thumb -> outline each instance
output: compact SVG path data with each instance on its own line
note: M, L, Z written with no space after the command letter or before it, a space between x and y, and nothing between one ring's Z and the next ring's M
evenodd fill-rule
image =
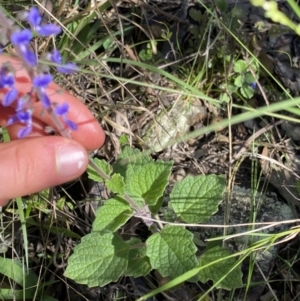
M56 136L32 138L18 140L7 143L0 144L0 206L3 206L9 199L20 196L33 193L74 179L80 176L85 170L88 164L88 154L84 147L76 141Z

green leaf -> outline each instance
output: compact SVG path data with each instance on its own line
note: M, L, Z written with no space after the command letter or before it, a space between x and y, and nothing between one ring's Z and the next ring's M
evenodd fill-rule
M256 82L255 78L254 77L251 73L247 72L245 75L245 83L249 84L250 85L255 82Z
M111 282L117 281L127 268L128 260L128 246L117 234L108 233L101 235L97 232L93 232L83 237L81 243L75 247L74 252L69 259L67 268L64 275L69 278L80 284L85 284L90 287L97 286L103 286Z
M38 278L36 274L30 269L27 274L24 267L19 260L13 260L6 258L0 257L0 273L6 276L20 285L24 289L22 291L17 290L16 293L18 295L25 292L25 298L32 298L36 292L38 282ZM3 297L2 301L3 300L14 299L16 296L12 289L4 289L4 288L0 290L0 298ZM10 297L13 293L13 298ZM23 298L24 294L23 296L20 298Z
M147 205L155 205L160 197L162 196L167 185L169 180L173 163L172 161L156 161L158 162L148 163L143 165L138 171L131 175L130 179L128 179L128 185L126 186L126 190L130 196L141 198L145 201Z
M234 83L236 87L242 87L244 83L244 80L242 75L238 75L235 80Z
M124 178L119 174L113 174L110 180L106 180L105 183L108 189L113 192L113 193L118 194L121 196L123 196L125 191L125 185Z
M113 38L111 37L106 37L108 38L104 39L103 44L104 49L107 50L113 46L115 42Z
M127 222L134 213L126 201L125 201L119 197L115 197L115 198L107 200L96 212L96 217L93 223L93 231L106 232L114 232Z
M193 241L193 234L183 227L167 225L163 229L162 231L151 236L146 242L147 246L147 250L146 255L150 258L150 262L153 269L158 269L162 276L166 277L169 276L174 278L197 266L198 262L195 254L197 249Z
M222 200L223 192L225 188L225 176L207 175L209 176L202 175L194 177L188 176L180 182L176 182L170 195L170 199L169 206L172 208L179 218L188 223L201 223L205 222L218 210L218 206Z
M227 5L228 7L226 0L217 0L216 2L217 6L220 11L225 12L227 11Z
M226 93L221 93L219 97L220 101L224 103L229 103L230 101L230 96Z
M237 73L242 73L248 69L249 69L248 64L243 60L237 60L234 64L234 71Z
M252 87L250 86L243 86L245 87L241 87L240 90L241 94L246 98L249 99L253 97L254 93L254 91Z
M227 88L230 93L234 93L237 92L237 87L233 84L228 84Z
M25 270L20 261L16 260L12 260L7 258L0 257L0 273L4 275L18 283L18 284L24 288L32 287L36 287L36 286L38 282L38 278L36 274L31 270L30 269L28 273L25 273Z
M152 59L153 54L151 50L147 49L143 49L139 52L139 56L142 61L148 61Z
M146 256L146 247L145 245L142 247L130 249L129 250L129 256L128 265L127 269L124 274L126 276L131 276L135 278L142 276L146 276L151 271L151 267L149 259L150 258ZM142 244L141 240L140 240L136 238L131 238L130 240L125 242L130 246L134 246L137 245Z
M190 10L189 8L189 16L195 21L200 23L203 19L203 18L202 14L200 10L191 8Z
M150 210L152 214L159 214L157 213L161 210L163 203L163 202L165 198L164 193L158 200L156 204L153 206L149 206L149 210Z
M127 136L124 134L122 134L119 139L120 144L123 148L124 146L129 144L129 140Z
M111 168L109 164L104 160L100 160L96 158L95 159L91 159L99 168L100 169L106 173L106 174L110 175L111 173ZM89 179L91 179L97 182L103 182L103 178L90 166L88 166L87 170Z
M226 276L221 282L217 284L216 288L221 288L229 290L241 287L243 285L242 280L241 264L237 265L234 269L232 268L237 264L237 260L233 257L220 261L216 262L216 264L207 267L201 270L198 275L199 281L204 283L211 279L216 284L222 277ZM200 267L213 262L221 258L225 258L232 255L228 250L219 246L213 248L206 251L199 259L199 265ZM232 269L234 270L230 271Z
M118 173L122 175L124 178L126 183L128 178L129 178L139 170L145 164L153 161L150 157L150 156L144 154L140 151L138 149L134 149L127 146L125 146L122 152L118 157L117 161L113 165L113 169L114 173Z

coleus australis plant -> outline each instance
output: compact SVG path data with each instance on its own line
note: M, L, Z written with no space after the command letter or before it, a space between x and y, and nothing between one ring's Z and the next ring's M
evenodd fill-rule
M112 193L112 197L99 209L90 234L84 236L71 255L65 275L79 283L87 284L89 286L102 286L112 281L116 281L122 276L130 276L137 277L148 274L154 269L158 270L162 276L174 278L184 275L183 280L202 281L213 279L217 287L231 288L241 286L240 262L235 260L228 251L220 246L210 249L200 257L196 256L197 247L193 240L193 233L186 229L185 224L175 225L165 223L179 219L186 223L203 223L216 211L221 200L225 185L225 179L221 176L208 176L188 177L180 183L176 183L170 195L169 205L165 207L165 192L171 173L173 162L154 161L150 156L125 146L116 163L111 166L103 160L90 159L89 177L95 181L104 181L106 186ZM8 125L19 122L24 125L18 133L19 138L26 138L32 130L32 101L39 100L42 104L45 112L51 116L57 132L63 136L70 138L70 130L76 130L77 126L73 121L68 119L68 104L57 105L51 102L51 96L47 95L46 88L53 80L48 67L43 61L48 61L56 66L58 72L69 73L77 71L76 65L72 63L63 64L61 55L58 50L45 54L40 61L37 55L30 47L30 42L34 35L44 37L60 34L61 28L55 24L42 24L42 19L37 8L33 7L29 11L22 14L21 19L30 25L30 29L22 29L14 23L0 10L0 22L2 26L1 41L3 45L8 39L14 47L16 53L32 80L32 89L24 96L18 97L13 67L9 64L3 64L0 68L0 88L4 93L2 99L2 106L15 105L15 112L8 121ZM135 237L125 241L118 231L132 217L139 217L149 229L149 236L143 240ZM215 259L218 264L218 269L229 278L211 273L209 267ZM160 221L154 218L163 210L168 210L173 218Z

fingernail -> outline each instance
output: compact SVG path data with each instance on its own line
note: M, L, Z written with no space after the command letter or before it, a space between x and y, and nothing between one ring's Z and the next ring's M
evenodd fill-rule
M68 143L62 145L57 148L56 155L57 169L60 176L68 178L70 177L77 176L81 173L84 172L86 163L86 154L83 149L79 146L73 143Z

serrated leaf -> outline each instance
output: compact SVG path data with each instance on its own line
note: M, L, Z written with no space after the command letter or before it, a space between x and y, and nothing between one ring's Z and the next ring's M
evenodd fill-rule
M243 76L242 75L238 75L235 80L234 83L236 87L242 87L244 83Z
M93 223L93 231L106 232L114 232L127 222L134 212L130 207L127 202L122 199L116 196L115 198L107 200L96 212L96 217Z
M127 268L128 260L128 246L117 234L108 233L101 235L97 232L93 232L83 237L81 243L74 248L74 253L70 256L67 268L63 275L73 280L79 284L85 284L90 287L99 286L103 286L111 282L117 281Z
M110 180L106 180L105 183L108 189L113 192L113 193L118 194L121 196L123 196L125 192L125 185L124 178L119 174L113 174Z
M169 180L173 163L172 161L156 161L158 162L149 163L145 164L134 174L130 177L130 180L126 186L126 190L131 197L135 198L135 196L143 199L147 205L155 205L160 197L162 196L167 185Z
M183 227L167 225L163 229L162 231L153 235L146 240L147 250L146 255L150 258L150 262L153 269L158 269L162 276L166 277L169 276L174 278L197 266L198 262L195 254L197 249L193 241L193 234Z
M234 258L228 258L225 260L219 261L215 264L201 270L198 275L199 281L204 283L211 279L216 284L222 277L227 276L218 284L217 284L216 288L221 288L229 290L241 287L243 285L242 278L241 265L239 265L230 272L231 269L237 264L237 260ZM225 258L228 256L233 255L226 249L218 246L213 248L206 251L199 259L199 265L200 267L213 262L221 258Z
M111 173L111 168L109 164L104 160L100 160L96 158L92 159L91 159L99 168L107 174L110 175ZM87 169L87 171L89 179L91 179L97 182L103 182L103 178L89 165Z
M128 265L127 269L124 274L126 276L131 276L135 278L142 276L146 276L151 271L151 267L150 263L149 258L146 254L146 246L144 246L139 248L129 249L129 256ZM141 240L140 240L136 238L131 238L130 240L125 242L130 246L132 246L142 244Z
M237 60L234 64L234 71L237 73L242 73L248 69L249 68L247 63L243 60Z
M254 91L252 87L250 86L243 86L245 87L241 87L240 90L240 91L243 96L244 97L248 99L252 98L254 94Z
M218 206L222 200L223 192L225 188L225 176L207 175L209 176L202 175L194 177L188 176L180 182L176 182L170 195L170 199L169 206L172 208L179 218L188 223L202 223L207 221L218 210Z

